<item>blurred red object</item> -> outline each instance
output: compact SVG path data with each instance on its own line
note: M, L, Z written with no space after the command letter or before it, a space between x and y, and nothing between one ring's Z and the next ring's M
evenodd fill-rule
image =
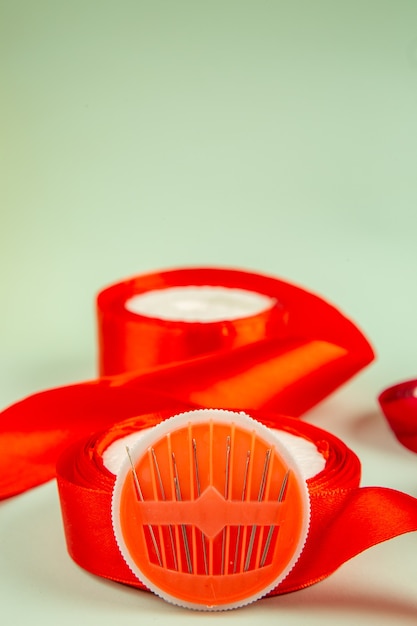
M410 380L387 388L379 395L378 400L382 410L392 430L397 438L404 446L417 453L417 380Z

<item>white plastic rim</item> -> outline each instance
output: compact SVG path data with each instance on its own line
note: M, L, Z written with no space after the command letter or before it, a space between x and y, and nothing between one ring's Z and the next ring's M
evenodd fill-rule
M278 586L287 576L297 562L304 548L308 534L310 522L310 502L307 484L295 458L275 435L273 431L244 413L218 409L200 409L175 415L156 426L147 430L135 445L129 449L130 460L127 454L116 477L112 499L112 521L115 538L121 554L129 567L138 580L150 590L168 602L186 608L203 611L218 611L234 609L251 603L263 597ZM132 471L131 460L134 466L144 455L149 453L153 446L168 434L186 427L190 424L195 425L211 421L220 424L237 424L240 429L247 429L275 449L276 453L286 462L297 482L302 501L303 517L298 542L290 560L285 568L260 591L236 602L218 605L208 605L186 601L171 594L162 589L146 576L129 551L123 535L120 513L122 491L126 480Z
M207 323L221 321L233 320L250 317L263 312L271 308L276 304L276 300L260 293L242 289L217 286L180 286L153 290L133 296L125 302L125 308L129 311L138 315L170 321L177 321Z
M326 461L313 442L302 437L286 431L277 429L270 429L279 441L296 461L299 470L306 481L318 475L325 467ZM147 428L142 430L131 433L112 442L104 451L102 455L103 463L107 470L115 476L119 473L126 458L126 447L133 448L141 441L146 434L151 429Z

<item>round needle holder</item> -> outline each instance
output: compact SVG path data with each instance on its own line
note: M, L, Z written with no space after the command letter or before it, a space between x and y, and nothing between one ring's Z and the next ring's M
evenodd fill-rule
M277 587L293 568L303 549L308 534L310 511L307 485L293 457L272 431L246 414L218 409L203 409L179 414L151 429L131 448L126 448L125 459L116 478L112 501L112 518L115 537L122 555L135 576L149 589L171 603L198 610L225 610L239 607L259 599Z

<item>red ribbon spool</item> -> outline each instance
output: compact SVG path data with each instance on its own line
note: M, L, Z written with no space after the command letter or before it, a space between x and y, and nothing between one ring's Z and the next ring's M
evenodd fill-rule
M333 435L309 424L295 419L266 413L250 412L267 427L278 428L311 441L326 458L325 470L308 481L311 507L310 529L304 549L298 561L290 573L270 595L282 594L304 588L327 577L346 561L369 547L404 533L417 530L417 499L397 491L376 487L360 488L360 463L355 454ZM103 451L114 441L135 431L154 426L170 415L158 413L131 419L118 424L110 429L87 438L68 448L60 458L58 464L58 482L68 547L71 556L80 566L97 575L142 589L146 588L128 567L118 548L112 527L111 504L115 478L103 465Z
M324 578L348 559L370 546L400 534L417 529L417 501L409 496L392 490L359 487L360 466L356 456L330 434L294 419L281 417L282 413L298 416L321 400L373 359L373 351L359 330L334 307L304 290L274 278L236 270L192 268L150 274L125 281L103 291L98 298L100 361L101 379L39 393L10 407L2 415L0 453L0 495L7 498L55 476L55 464L58 457L58 480L69 552L76 562L93 573L138 587L144 588L128 568L117 547L111 526L111 497L114 478L104 467L101 454L108 443L128 432L153 425L178 412L200 407L245 410L269 427L284 429L314 442L326 459L326 469L308 483L311 505L311 524L307 542L298 562L273 593L282 593L302 588ZM125 304L133 295L185 285L225 287L250 291L272 298L273 304L261 312L242 319L204 323L160 320L128 311Z

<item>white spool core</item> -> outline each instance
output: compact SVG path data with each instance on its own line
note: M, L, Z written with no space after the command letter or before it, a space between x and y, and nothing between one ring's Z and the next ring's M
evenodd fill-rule
M305 480L314 477L324 469L326 461L313 443L303 438L281 430L271 429L281 444L286 447L291 455L297 463L300 472ZM132 448L146 436L151 429L150 428L132 433L115 441L106 448L103 454L103 462L105 466L112 474L117 475L126 458L126 446Z
M144 316L166 320L209 323L217 321L232 320L253 316L271 308L276 304L276 300L259 293L241 289L229 288L218 286L183 286L181 287L170 287L135 295L126 301L125 308L130 312Z

